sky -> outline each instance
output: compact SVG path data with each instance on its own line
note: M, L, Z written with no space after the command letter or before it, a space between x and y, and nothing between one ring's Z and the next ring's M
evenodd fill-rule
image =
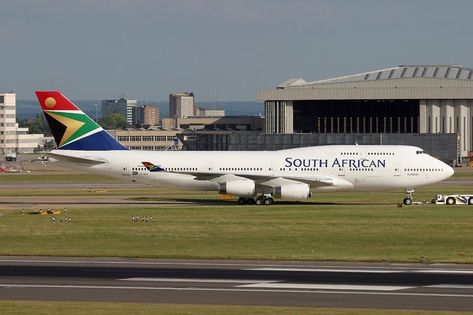
M473 0L396 0L151 0L0 0L0 91L16 90L18 99L34 99L34 91L40 89L60 90L71 99L103 99L125 97L142 100L166 100L171 92L193 91L199 101L255 101L257 89L272 88L290 78L303 78L310 81L406 64L460 64L473 67L472 17Z

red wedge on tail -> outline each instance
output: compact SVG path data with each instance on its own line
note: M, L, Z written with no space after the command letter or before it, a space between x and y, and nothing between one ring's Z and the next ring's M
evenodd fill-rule
M52 110L79 110L74 104L58 91L35 91L36 94L39 101L41 107L43 111Z

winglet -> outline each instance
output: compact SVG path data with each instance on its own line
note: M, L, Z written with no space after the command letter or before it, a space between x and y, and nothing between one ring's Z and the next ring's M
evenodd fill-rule
M143 165L151 172L164 172L165 170L159 166L155 165L150 162L142 162Z

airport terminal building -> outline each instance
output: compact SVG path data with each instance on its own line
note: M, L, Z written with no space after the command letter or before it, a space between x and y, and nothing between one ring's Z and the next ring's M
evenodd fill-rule
M279 134L308 133L320 135L327 134L405 134L449 134L449 139L457 139L456 143L458 154L465 159L473 147L473 110L473 68L468 68L458 65L401 65L401 66L323 80L308 82L302 79L290 79L280 84L274 89L258 90L257 99L264 102L265 112L265 123L264 130L266 134Z

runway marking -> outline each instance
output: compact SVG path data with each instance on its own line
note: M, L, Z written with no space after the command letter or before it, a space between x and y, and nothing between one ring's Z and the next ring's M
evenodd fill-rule
M327 272L350 273L425 273L448 274L473 274L473 270L453 269L450 270L446 269L367 269L363 268L357 269L351 268L353 269L317 268L269 268L266 267L262 268L249 268L244 270L253 271L278 271L301 272Z
M215 266L241 267L241 270L254 271L287 271L302 272L306 271L311 272L342 272L381 273L435 273L458 274L473 274L473 270L465 269L429 269L427 268L421 269L414 267L393 266L393 269L388 269L385 267L369 266L356 268L348 268L342 265L333 265L327 268L321 267L314 268L302 265L295 267L289 264L267 264L257 263L253 264L249 263L216 263L194 262L164 262L142 261L105 261L83 260L47 260L31 259L27 260L23 259L0 259L0 262L20 263L53 264L57 263L64 264L77 264L104 265L108 264L113 265L122 265L175 266L199 266L203 267L208 266L210 267Z
M466 285L448 284L439 284L437 285L433 285L425 286L423 287L433 288L437 288L454 289L473 289L473 285Z
M270 264L254 263L256 264L248 263L216 263L194 262L161 262L143 261L139 262L135 261L108 261L86 260L39 260L31 259L27 260L21 259L0 259L0 262L29 263L46 263L50 264L53 263L76 264L97 264L138 265L163 265L202 266L239 266L247 269L242 270L254 270L248 267L261 268L291 268L295 265L287 264ZM386 270L386 267L381 267L372 266L368 267L360 267L360 270L373 270L380 269ZM310 266L298 265L299 269L306 268L310 268ZM408 267L395 267L398 269L403 269L410 270ZM345 266L334 265L329 268L337 267L344 268Z
M287 283L258 283L254 284L241 285L237 287L252 288L257 288L280 289L296 289L319 290L325 290L366 291L396 291L415 288L411 286L403 286L363 285L355 285L333 284L309 284Z
M391 270L383 269L385 270L375 269L366 269L362 268L358 269L346 269L312 268L251 268L244 270L253 271L278 271L301 272L328 272L351 273L361 273L359 272L366 273L397 273L406 272L403 270Z
M466 298L470 299L473 298L473 294L454 294L432 293L397 292L384 292L362 291L341 291L319 290L298 290L276 289L263 289L241 288L216 288L178 287L147 287L125 286L105 286L75 285L42 285L20 284L0 284L0 288L13 288L17 289L26 288L35 288L46 289L50 288L55 289L101 289L124 290L139 290L184 291L234 292L272 293L323 294L334 294L357 295L372 295L395 296L408 296L431 297L449 297Z
M428 273L453 274L473 274L473 270L457 270L459 269L454 270L436 269L426 269L422 270L418 270L417 272L422 273Z
M252 280L248 280L226 279L203 279L181 278L144 278L137 277L133 278L117 279L123 281L133 281L156 282L178 282L201 283L225 283L246 284L263 283L278 282L276 281Z

